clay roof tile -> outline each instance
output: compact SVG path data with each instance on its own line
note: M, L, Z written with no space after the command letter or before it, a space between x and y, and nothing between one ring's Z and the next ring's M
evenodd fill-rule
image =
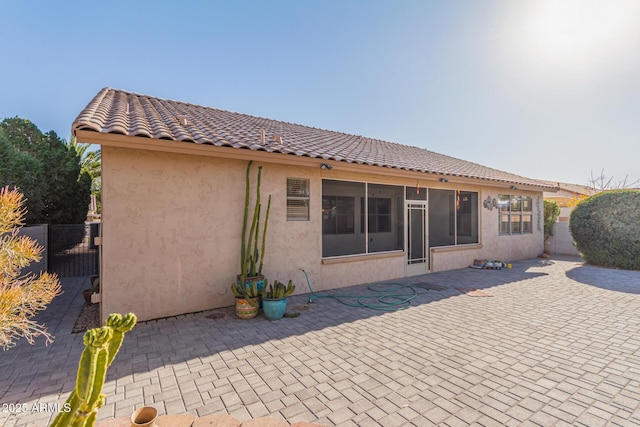
M72 125L72 132L82 130L172 141L214 145L308 157L384 167L514 184L529 185L555 190L555 186L543 181L531 179L441 154L421 148L285 122L127 92L106 87L100 91L80 113ZM264 143L261 137L263 131L265 136Z

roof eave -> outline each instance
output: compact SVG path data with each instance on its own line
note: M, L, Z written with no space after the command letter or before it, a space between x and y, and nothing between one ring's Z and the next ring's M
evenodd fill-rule
M314 157L307 155L298 155L294 153L284 153L252 148L236 148L230 144L226 146L169 140L163 140L144 137L101 132L79 127L75 123L72 132L79 142L111 147L146 150L245 160L250 159L267 163L288 164L292 165L316 167L323 163L329 163L334 167L344 170L352 170L356 172L393 176L406 177L436 181L445 177L450 184L463 184L482 185L500 188L504 188L534 191L558 191L556 187L532 184L516 181L488 179L488 178L448 174L435 171L421 171L395 167L361 164L344 160L330 160L323 156Z

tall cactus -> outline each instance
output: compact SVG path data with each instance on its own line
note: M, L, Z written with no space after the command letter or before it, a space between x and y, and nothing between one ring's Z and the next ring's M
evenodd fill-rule
M267 209L265 217L265 221L262 238L262 242L260 256L260 262L258 270L259 274L261 274L263 266L263 263L265 251L265 245L266 239L267 227L271 205L271 195L269 195L268 200ZM257 243L257 237L256 239L256 245Z
M262 271L265 248L266 233L271 203L271 195L269 197L262 234L262 242L259 242L260 232L260 217L262 212L261 197L261 178L262 166L258 166L256 193L256 197L250 228L248 223L250 191L250 172L253 161L249 161L246 172L245 197L241 249L241 278L261 275ZM249 232L247 237L247 228L249 228Z
M250 194L250 172L252 164L252 161L249 161L247 167L246 171L245 184L245 200L243 218L242 238L241 245L241 274L243 281L246 276L246 235L248 219L248 215Z
M117 314L111 314L105 322L105 326L89 330L84 335L83 339L85 347L81 356L77 372L76 387L72 391L64 406L67 412L61 412L54 420L50 427L91 427L95 425L98 409L103 406L105 395L101 393L106 377L107 369L113 361L123 342L124 334L132 329L137 321L136 317L132 312L124 316Z

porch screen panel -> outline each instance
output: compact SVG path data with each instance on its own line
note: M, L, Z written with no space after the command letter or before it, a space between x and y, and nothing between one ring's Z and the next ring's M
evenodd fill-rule
M323 180L322 189L322 257L359 254L365 253L366 245L363 220L361 201L365 196L365 183L328 180Z
M379 252L397 250L402 250L404 247L404 230L403 223L404 215L402 203L397 203L398 200L402 201L404 191L403 187L387 185L368 184L368 246L369 252Z
M429 229L428 227L429 245L431 247L455 245L455 192L452 190L429 189L428 218Z
M459 207L457 210L457 244L470 244L479 242L478 233L478 193L476 192L461 191L459 197Z

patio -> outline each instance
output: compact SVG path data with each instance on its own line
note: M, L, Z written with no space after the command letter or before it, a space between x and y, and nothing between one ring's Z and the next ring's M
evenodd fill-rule
M515 262L510 270L460 269L398 280L430 290L418 295L410 309L394 312L348 307L332 299L318 299L307 305L309 295L290 297L290 306L302 315L271 322L262 317L242 322L228 308L140 323L127 336L121 350L110 369L104 389L107 398L98 419L129 416L137 406L152 405L162 414L230 414L241 420L267 416L292 422L305 421L339 426L518 425L640 425L640 273L583 266L578 258L560 258L547 261L536 259ZM56 414L33 411L43 403L62 405L75 382L75 373L82 347L82 335L70 333L82 305L81 291L89 281L87 277L62 279L64 291L39 318L57 338L46 348L41 340L33 347L22 341L13 349L0 353L0 425L9 427L46 426ZM491 297L473 297L456 290L460 287L484 290ZM333 292L367 294L366 285ZM9 404L28 408L27 412L9 412Z

